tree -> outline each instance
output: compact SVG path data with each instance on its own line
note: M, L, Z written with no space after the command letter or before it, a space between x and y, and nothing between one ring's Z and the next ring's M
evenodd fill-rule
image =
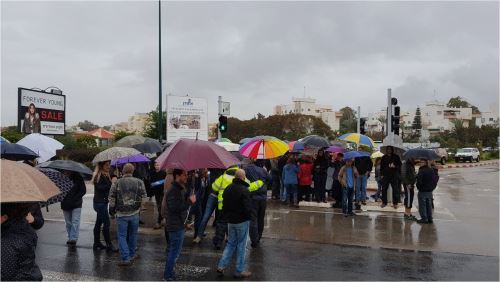
M77 143L79 143L81 148L93 148L97 147L96 138L96 137L88 135L81 135L83 136L79 136L76 140Z
M348 107L345 107L339 110L342 112L342 116L340 120L340 133L342 134L356 132L357 130L357 124L356 113L352 108Z
M480 112L478 108L476 106L472 105L463 98L459 96L450 98L447 104L447 107L462 108L468 108L468 107L472 108L472 113L475 114L479 114Z
M127 136L134 135L134 133L125 131L119 131L114 134L114 140L115 142Z
M65 150L68 149L68 150L80 148L86 148L86 145L80 142L77 142L77 139L72 135L67 133L66 135L55 136L55 139L63 144Z
M419 107L417 105L417 107L414 119L412 125L413 132L412 137L419 138L421 134L422 125L421 116L421 112Z
M99 128L99 125L95 124L90 121L86 120L82 121L84 122L80 122L76 125L79 127L83 130L86 131L91 131Z
M17 126L10 126L2 130L2 131L0 135L9 141L13 143L15 143L22 139L25 135L25 134L20 132L17 130Z
M157 109L152 111L148 113L148 121L147 121L145 130L143 136L148 137L159 140L158 126L159 128L159 121L158 116L159 118L158 107ZM167 137L165 136L166 130L166 113L164 110L162 113L163 124L162 129L162 133L163 137Z

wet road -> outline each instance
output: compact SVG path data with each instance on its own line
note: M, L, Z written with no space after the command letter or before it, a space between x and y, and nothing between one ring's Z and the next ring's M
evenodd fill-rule
M498 167L486 167L442 170L439 187L435 193L435 225L422 225L402 220L402 213L375 211L362 212L356 217L343 218L338 210L313 208L290 209L275 203L269 203L262 246L257 249L249 249L248 258L249 270L254 273L253 280L498 280L498 254L499 198ZM68 249L65 244L66 238L62 214L54 205L46 215L47 222L39 233L39 242L37 250L37 260L47 280L161 280L165 261L163 232L141 227L139 238L139 254L143 257L132 266L127 268L118 267L119 255L92 251L92 225L95 215L91 209L91 196L85 199L83 221L77 249ZM199 245L191 245L192 233L187 233L183 251L178 263L178 273L184 280L218 280L213 270L222 251L212 251L210 239L206 239Z

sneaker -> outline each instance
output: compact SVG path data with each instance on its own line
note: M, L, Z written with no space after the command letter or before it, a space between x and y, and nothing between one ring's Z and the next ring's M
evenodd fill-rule
M247 278L251 276L253 274L250 272L247 271L243 272L234 274L234 278Z
M433 220L431 219L429 220L428 221L429 224L433 224Z
M384 208L388 205L384 204L383 204L379 207Z
M120 261L118 264L118 266L130 266L132 262L129 260L125 260L127 261Z
M429 222L426 220L420 219L416 221L418 222L416 223L422 224L426 224Z
M196 244L201 242L201 238L199 237L197 237L193 239L193 243L197 243Z
M139 259L140 257L140 255L138 254L136 254L130 258L130 261L133 262Z
M409 215L407 219L413 221L417 221L418 220L415 216L411 215Z
M224 275L224 269L221 268L217 268L216 271L218 276L221 277Z

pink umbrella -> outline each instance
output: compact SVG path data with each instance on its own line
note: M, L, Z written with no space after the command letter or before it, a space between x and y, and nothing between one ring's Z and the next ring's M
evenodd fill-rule
M344 148L336 146L330 146L326 151L333 153L344 153L345 149L344 151Z
M229 152L212 142L190 139L179 139L160 155L157 159L157 161L160 165L161 169L182 169L187 171L196 169L207 168L227 168L240 163L240 161Z

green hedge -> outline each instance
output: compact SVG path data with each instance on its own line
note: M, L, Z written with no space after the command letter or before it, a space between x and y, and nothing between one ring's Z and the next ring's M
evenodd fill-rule
M58 150L56 155L57 159L62 159L71 160L82 163L86 165L91 168L93 168L94 167L92 163L93 158L100 152L108 148L109 147L99 147L95 148L82 148L66 149Z

